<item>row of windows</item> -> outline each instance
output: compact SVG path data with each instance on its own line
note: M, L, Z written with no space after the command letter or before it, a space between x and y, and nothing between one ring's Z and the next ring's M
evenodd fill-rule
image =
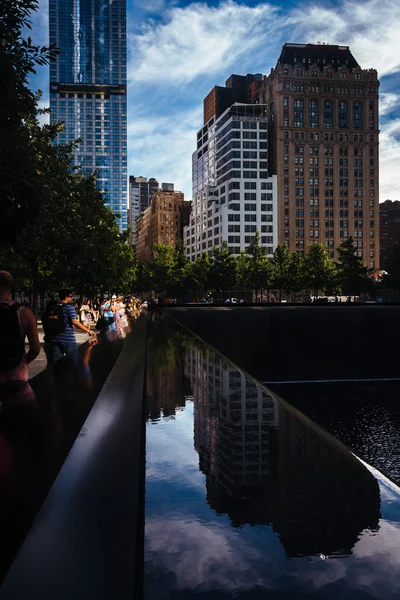
M323 138L321 133L321 140L328 141L342 141L346 142L351 141L351 136L348 134L323 133ZM308 139L311 141L320 141L320 134L316 132L307 134L303 132L297 132L297 130L294 134L294 139L304 141ZM364 138L363 134L354 134L352 140L356 142L363 142ZM289 139L290 136L288 131L284 131L284 139ZM374 141L374 134L369 134L369 141L372 142Z
M336 117L334 114L334 102L331 100L324 100L322 106L322 124L325 129L330 129L334 127L334 119L336 123ZM310 100L308 103L308 125L311 129L320 127L320 104L318 100ZM305 123L305 113L304 115L305 101L297 98L294 102L294 111L293 115L295 127L304 127ZM337 127L347 129L349 126L349 114L348 103L344 101L340 101L338 106L337 121ZM356 101L352 103L352 128L359 129L363 127L363 103ZM289 122L289 113L287 108L284 108L284 126L287 126ZM283 101L284 106L288 106L289 98L285 97ZM369 123L373 125L373 118Z

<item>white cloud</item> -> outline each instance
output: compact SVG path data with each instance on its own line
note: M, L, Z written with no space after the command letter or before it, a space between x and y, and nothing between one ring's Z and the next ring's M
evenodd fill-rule
M380 200L383 201L387 199L395 200L400 199L399 176L398 176L400 160L400 117L382 126L380 138Z
M192 81L199 76L223 73L229 75L228 71L241 58L248 63L252 52L258 52L268 38L271 42L278 39L279 32L284 24L284 19L280 20L273 17L277 15L277 9L268 4L251 7L228 0L217 7L211 7L204 3L195 3L183 8L175 8L167 11L167 23L151 22L145 25L142 34L130 37L132 61L129 72L130 81L161 83L171 85Z
M400 38L398 34L398 24L400 20L400 2L396 0L364 0L356 2L352 0L347 0L337 7L331 8L315 5L294 10L291 15L290 22L292 26L296 28L296 39L302 36L303 41L312 42L321 41L346 45L350 45L355 58L363 68L376 68L381 76L393 73L400 69Z
M32 31L32 39L34 44L41 45L49 45L49 21L48 0L39 0L38 6L38 10L31 13Z
M128 130L128 145L131 149L129 165L129 172L138 176L140 175L157 178L159 182L173 182L176 190L185 191L185 199L191 199L191 155L195 148L196 133L202 122L202 105L193 110L179 111L173 116L149 116L142 118L134 114L130 116Z
M381 117L389 114L392 110L396 108L400 108L400 95L392 93L381 93L379 103L379 112Z

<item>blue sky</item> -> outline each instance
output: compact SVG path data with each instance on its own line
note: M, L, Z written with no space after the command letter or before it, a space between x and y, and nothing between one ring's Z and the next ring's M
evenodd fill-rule
M202 124L202 104L204 96L216 85L223 85L231 73L267 72L274 67L284 42L313 43L319 41L349 45L356 59L363 68L377 68L381 82L380 111L381 142L380 165L380 199L400 199L399 169L400 159L400 0L290 0L263 2L257 0L209 2L189 2L185 0L128 0L128 171L130 175L156 177L161 182L175 182L175 188L184 191L186 199L191 199L191 156L196 144L196 133ZM48 0L39 0L39 10L32 18L32 36L34 41L41 44L48 43ZM31 82L33 89L43 89L42 105L48 106L48 68L41 68Z

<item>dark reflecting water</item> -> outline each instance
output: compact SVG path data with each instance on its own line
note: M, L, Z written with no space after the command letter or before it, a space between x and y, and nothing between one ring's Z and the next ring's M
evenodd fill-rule
M379 384L339 384L281 385L276 387L275 391L328 431L370 464L374 466L399 485L400 481L400 382L387 382Z
M400 598L400 583L397 576L400 566L400 493L396 486L360 462L339 443L291 406L270 393L196 338L161 318L154 317L149 334L147 395L149 400L146 453L145 598L167 599L200 597L209 598L381 598Z

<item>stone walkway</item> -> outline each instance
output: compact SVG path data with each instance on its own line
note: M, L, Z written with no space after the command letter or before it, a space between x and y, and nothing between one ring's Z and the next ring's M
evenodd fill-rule
M47 365L47 361L43 347L43 339L44 335L42 323L38 322L37 324L40 342L41 344L41 350L39 355L29 366L29 377L32 378L33 377L45 369ZM85 333L76 328L74 328L76 339L79 346L89 339L89 335ZM26 348L29 349L29 344L26 342Z

